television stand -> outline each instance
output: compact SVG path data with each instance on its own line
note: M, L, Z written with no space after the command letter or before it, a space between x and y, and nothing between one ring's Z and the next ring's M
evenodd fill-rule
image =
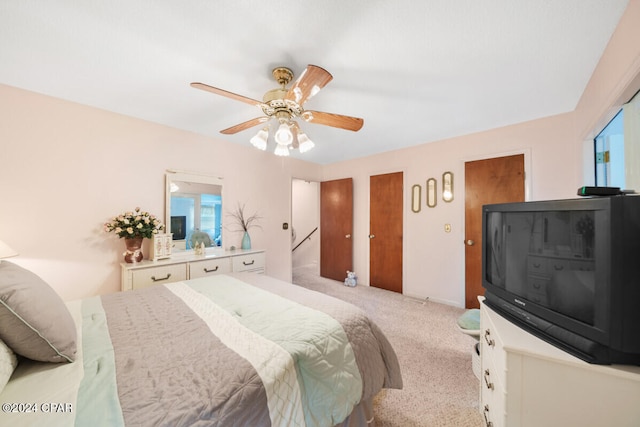
M484 298L480 297L481 312L480 321L480 343L481 367L480 410L487 424L493 427L512 426L563 426L574 425L583 427L620 426L639 426L640 420L640 367L623 365L596 365L587 363L555 347L527 332L495 312L484 303Z

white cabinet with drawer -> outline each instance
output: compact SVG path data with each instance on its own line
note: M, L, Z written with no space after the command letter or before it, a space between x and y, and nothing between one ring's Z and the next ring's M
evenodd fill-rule
M121 287L123 291L139 289L156 284L162 284L208 276L209 275L243 271L263 274L265 270L265 252L260 250L237 250L233 251L218 251L203 255L187 254L174 255L173 258L154 261L147 260L137 263L121 263Z
M220 274L232 272L232 263L231 261L233 257L216 257L216 258L199 261L194 261L189 263L189 278L192 279L216 274Z
M555 347L523 330L488 307L481 300L481 362L480 409L487 427L537 427L541 426L550 427L578 426L585 427L617 426L640 426L640 367L616 365L606 366L589 364Z
M237 256L232 258L234 272L247 271L259 273L264 273L265 265L265 258L264 253L256 253L250 254Z
M168 283L187 279L187 270L185 264L173 264L171 265L160 266L153 268L146 268L134 270L131 271L131 282L135 284L135 288L138 289L158 284Z

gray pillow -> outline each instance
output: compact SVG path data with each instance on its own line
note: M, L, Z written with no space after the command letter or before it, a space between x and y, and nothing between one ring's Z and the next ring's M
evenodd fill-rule
M0 261L0 338L16 353L33 360L47 362L74 362L76 354L76 326L66 306L60 297L51 287L35 274L15 264L5 261Z

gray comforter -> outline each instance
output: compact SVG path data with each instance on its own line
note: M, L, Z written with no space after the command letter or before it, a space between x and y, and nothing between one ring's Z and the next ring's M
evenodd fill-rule
M158 425L281 426L332 426L343 421L361 401L372 398L381 388L402 388L402 381L397 358L387 339L360 309L337 299L262 275L244 274L240 275L220 275L87 299L82 303L82 323L84 376L79 386L75 425Z

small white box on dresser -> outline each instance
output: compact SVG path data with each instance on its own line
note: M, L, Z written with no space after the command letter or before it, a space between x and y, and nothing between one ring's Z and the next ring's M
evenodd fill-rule
M167 234L156 234L152 236L151 243L151 253L149 257L150 260L157 260L169 258L171 257L172 251L173 242L172 237L172 232Z

